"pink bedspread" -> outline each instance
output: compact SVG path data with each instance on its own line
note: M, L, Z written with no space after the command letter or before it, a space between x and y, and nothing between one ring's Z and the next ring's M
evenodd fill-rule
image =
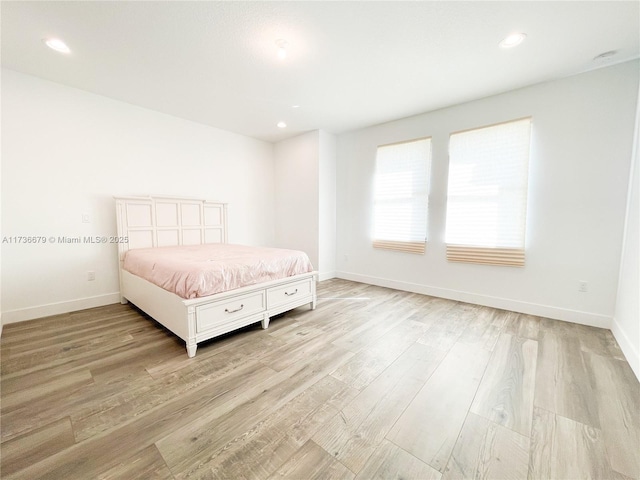
M205 244L207 245L163 247L128 250L125 255L123 268L127 271L178 295L183 298L194 298L206 296L246 286L283 278L312 271L313 268L307 255L301 251L260 247L252 247L229 244Z

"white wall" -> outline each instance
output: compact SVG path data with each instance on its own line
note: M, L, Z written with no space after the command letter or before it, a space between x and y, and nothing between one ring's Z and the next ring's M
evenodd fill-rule
M229 242L271 246L274 242L274 169L272 144L155 112L8 70L2 70L2 236L33 235L53 236L112 235L116 233L114 195L131 194L162 194L200 197L229 203ZM5 323L119 301L116 245L65 245L48 243L44 245L2 245L2 305ZM96 271L96 280L91 282L86 279L88 270ZM90 214L91 224L82 224L82 214Z
M321 273L320 280L331 278L335 277L336 265L336 148L336 137L323 131L319 131L319 205L319 264L318 269Z
M275 229L277 247L301 250L307 253L315 269L319 268L319 241L318 228L319 218L318 199L319 191L318 172L319 150L319 131L316 130L293 138L278 142L275 146Z
M638 86L639 63L635 61L587 73L344 134L338 137L337 222L337 256L339 277L593 325L610 328L615 305ZM532 115L533 130L527 229L527 255L525 268L482 266L446 262L444 242L449 133ZM372 191L376 146L423 136L433 136L433 158L430 202L429 237L426 254L420 256L373 249L371 245ZM588 281L588 293L578 292L578 281Z
M276 143L275 148L276 222L276 243L278 247L302 250L308 254L314 267L319 273L319 280L333 278L335 274L336 213L336 137L321 130L316 130Z
M636 375L640 380L640 283L639 279L640 263L639 253L640 247L640 152L640 102L637 109L634 148L631 170L625 230L617 299L612 331Z
M1 276L2 268L2 249L0 243L0 337L2 334L4 321L2 311L2 274ZM0 200L2 193L2 181L1 154L0 157ZM2 209L0 208L0 236L2 231L2 217L1 213ZM0 146L1 144L1 132L0 134ZM1 88L1 79L0 81L0 90ZM0 206L1 208L1 200L0 202Z

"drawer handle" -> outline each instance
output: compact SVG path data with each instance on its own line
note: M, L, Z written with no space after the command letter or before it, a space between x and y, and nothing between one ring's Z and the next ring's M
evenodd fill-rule
M295 295L298 291L297 287L294 292L290 293L289 293L285 291L284 293L286 296L290 296Z
M234 313L239 311L243 309L244 305L242 303L239 308L233 310L229 310L225 308L225 312L228 313Z

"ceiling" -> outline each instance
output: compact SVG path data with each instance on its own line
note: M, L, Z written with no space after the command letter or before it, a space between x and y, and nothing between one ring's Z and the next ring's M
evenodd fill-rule
M353 2L69 1L1 1L1 54L2 66L171 115L272 142L318 128L336 134L432 110L640 57L640 2L581 1L429 2ZM500 49L497 43L514 30L528 34L526 40L516 48ZM46 48L43 38L60 37L72 50L67 56ZM277 57L277 39L287 40L287 59ZM617 54L606 59L594 60L597 55L615 49ZM275 126L280 120L287 123L285 130Z

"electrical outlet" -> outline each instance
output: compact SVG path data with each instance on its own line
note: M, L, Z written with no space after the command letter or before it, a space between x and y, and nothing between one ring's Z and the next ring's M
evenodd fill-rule
M95 273L94 271L91 271L87 272L87 280L90 281L94 281L95 279Z
M578 291L584 293L584 292L588 292L588 283L585 281L579 281L578 286Z

